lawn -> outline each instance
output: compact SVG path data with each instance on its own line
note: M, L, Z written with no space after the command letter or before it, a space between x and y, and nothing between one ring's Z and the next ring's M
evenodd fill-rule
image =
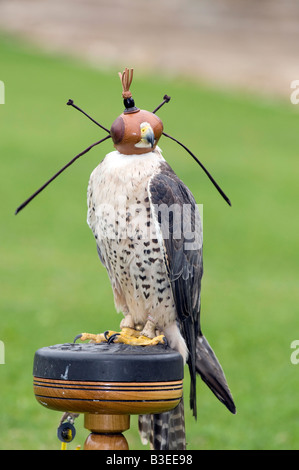
M198 419L196 423L186 405L186 424L188 449L297 449L299 440L299 411L297 394L299 366L291 363L291 341L299 339L298 232L299 108L293 105L230 92L223 92L185 80L145 76L136 70L132 89L137 107L152 110L160 103L165 92L173 99L159 111L165 130L191 148L207 167L232 201L231 208L223 201L206 176L182 148L163 137L159 144L166 159L204 207L204 279L202 289L202 328L223 366L237 406L237 415L233 416L220 404L203 383L198 378ZM32 367L34 352L40 347L71 341L81 331L97 332L118 327L120 318L115 312L108 276L97 258L95 243L86 222L86 190L90 172L113 147L109 140L85 155L64 173L16 217L15 208L71 158L106 134L65 103L71 98L107 128L123 110L118 70L97 70L67 58L49 56L5 37L0 37L0 78L5 84L5 105L0 105L1 219L1 297L0 338L5 344L5 364L0 365L0 449L56 449L60 447L55 433L61 415L41 407L35 400L32 389ZM136 423L136 417L132 417L130 430L125 432L131 449L141 449ZM80 416L77 426L77 437L70 447L83 443L87 434ZM185 391L187 396L189 379L186 370Z

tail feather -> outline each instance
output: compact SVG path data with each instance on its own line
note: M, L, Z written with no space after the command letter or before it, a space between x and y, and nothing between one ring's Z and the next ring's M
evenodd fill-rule
M178 406L174 409L165 413L146 415L140 415L138 420L139 432L143 445L150 443L151 450L186 450L185 424L184 417L184 404L182 399ZM231 413L236 414L236 407L221 366L216 356L205 337L199 334L196 341L196 360L195 365L196 371L215 395L228 409ZM195 384L194 386L194 396L195 394Z
M236 408L222 368L216 356L205 337L201 335L197 337L196 344L196 370L207 385L215 395L228 409L228 410L234 414L236 413Z
M138 420L138 428L141 441L143 445L147 445L150 440L151 430L151 425L152 415L148 414L144 414L146 415L139 415Z
M183 398L178 406L172 410L164 413L148 415L140 415L138 420L139 432L143 444L146 445L149 441L151 450L185 450L186 448L184 410Z

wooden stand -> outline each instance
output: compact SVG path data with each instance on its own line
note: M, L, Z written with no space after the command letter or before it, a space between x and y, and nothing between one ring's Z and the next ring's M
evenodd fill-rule
M84 413L84 427L92 432L87 438L84 445L85 450L128 450L129 446L126 439L122 433L130 428L130 414L148 414L165 412L176 407L182 398L183 390L183 361L180 354L161 345L144 347L102 343L98 344L85 344L69 343L42 348L35 353L34 364L34 391L37 401L45 407L58 411Z
M84 450L128 450L129 448L127 440L122 433L130 427L130 415L103 415L91 413L85 413L84 426L92 432L87 438L84 445Z

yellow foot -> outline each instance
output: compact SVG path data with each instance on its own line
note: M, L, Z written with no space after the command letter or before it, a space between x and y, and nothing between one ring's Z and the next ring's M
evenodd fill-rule
M120 343L129 345L150 346L161 344L167 345L167 341L164 335L160 335L153 338L149 338L141 334L141 332L131 328L123 328L120 332L110 331L110 330L100 334L95 334L83 333L75 338L84 341L89 340L90 342L97 343L105 342L110 343Z
M96 343L105 342L107 341L103 333L99 334L82 333L81 335L76 336L75 340L80 339L81 341L85 341L88 340L91 342Z

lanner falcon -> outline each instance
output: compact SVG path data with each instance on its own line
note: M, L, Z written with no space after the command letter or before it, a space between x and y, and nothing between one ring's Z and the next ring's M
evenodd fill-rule
M191 379L190 406L196 416L196 372L233 414L237 411L220 365L201 330L200 323L200 298L203 269L202 246L202 226L198 208L191 192L177 176L163 157L157 143L163 131L163 124L156 115L136 108L131 96L123 95L126 108L124 112L113 124L110 131L116 150L108 154L91 174L88 187L88 223L96 240L99 257L106 269L112 286L116 309L125 315L120 326L142 330L142 335L152 338L162 331L170 347L180 352L189 367ZM143 442L150 440L153 449L185 449L183 403L174 410L158 415L139 417L139 429Z
M116 309L125 315L120 325L122 330L132 329L144 340L152 342L166 338L168 345L180 353L189 367L191 381L190 394L190 405L196 418L196 372L216 396L233 414L237 411L220 364L202 332L200 324L200 307L201 281L203 273L202 242L202 226L199 211L192 193L177 176L165 160L157 143L162 134L180 144L200 165L226 201L230 204L229 200L206 169L190 150L174 138L163 132L163 124L155 113L170 98L165 95L163 102L153 113L136 108L130 89L133 71L126 70L120 76L122 82L125 110L114 122L110 130L98 123L69 100L67 104L75 107L108 133L107 137L93 144L76 156L21 205L16 210L16 215L52 181L81 156L106 139L112 138L116 150L108 154L92 173L88 184L88 223L95 237L99 256L108 273L113 291ZM143 415L139 417L139 430L143 444L149 441L153 450L174 450L185 449L184 406L182 401L174 410L155 415ZM82 340L94 335L80 335Z

